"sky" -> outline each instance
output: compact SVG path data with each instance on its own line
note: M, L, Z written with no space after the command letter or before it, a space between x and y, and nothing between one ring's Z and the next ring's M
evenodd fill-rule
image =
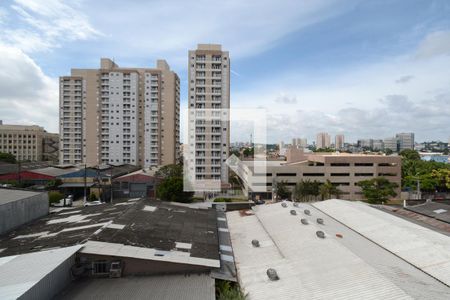
M8 124L37 124L52 132L58 132L58 76L70 75L70 68L98 68L101 57L112 57L120 67L153 67L157 59L165 59L181 79L181 107L187 108L187 62L189 49L194 49L198 43L218 43L231 53L231 109L265 109L267 121L267 141L273 143L303 136L312 142L317 132L329 132L332 136L343 133L349 142L362 138L387 138L398 132L415 132L417 141L449 140L450 134L450 0L297 0L219 1L205 0L191 1L181 0L141 1L71 0L0 0L0 120ZM231 141L249 141L252 126L231 126Z

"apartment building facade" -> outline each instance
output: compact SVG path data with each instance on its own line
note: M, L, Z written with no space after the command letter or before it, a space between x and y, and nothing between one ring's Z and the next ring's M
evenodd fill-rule
M369 155L349 154L343 153L341 154L318 154L304 155L302 159L293 162L267 161L244 161L239 164L236 171L242 179L244 187L244 192L252 198L258 195L263 199L271 199L274 187L276 182L285 182L289 189L293 190L300 180L307 180L323 182L328 180L343 192L340 198L350 200L360 200L364 199L360 187L356 185L360 181L377 177L382 176L386 178L390 181L398 184L397 194L400 195L401 177L401 158L397 156ZM265 166L266 173L255 173L254 171L257 164L259 172L262 170L261 165Z
M192 180L196 182L196 189L208 188L208 184L202 185L202 182L209 182L228 183L228 169L225 162L229 155L230 137L229 115L230 103L230 60L228 51L222 51L221 45L205 44L199 44L196 50L189 50L189 140L188 151L193 155L189 165L191 172Z
M335 136L335 149L338 150L343 149L344 147L345 139L343 134L339 134Z
M325 132L321 132L316 135L316 148L329 148L331 145L331 139L329 134Z
M60 77L60 164L74 164L85 163L90 166L108 164L112 165L129 164L145 167L164 165L175 163L179 157L180 125L180 86L179 79L176 73L172 71L166 61L158 59L156 68L122 68L108 58L101 58L100 69L72 69L70 76Z
M9 153L14 155L18 161L41 161L54 160L58 151L57 146L54 142L58 140L58 135L46 132L43 127L35 125L3 125L0 121L0 152Z
M398 141L398 150L399 152L403 150L413 150L414 148L415 141L414 137L414 133L398 133L397 132L396 137Z

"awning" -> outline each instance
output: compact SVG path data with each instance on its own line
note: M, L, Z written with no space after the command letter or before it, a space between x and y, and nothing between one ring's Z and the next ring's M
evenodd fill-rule
M60 188L68 188L70 187L75 188L80 187L84 187L85 185L82 181L82 183L77 183L73 182L75 183L64 183L61 185L57 187ZM90 183L86 183L86 188L87 187L91 187L95 185L95 183L89 182Z

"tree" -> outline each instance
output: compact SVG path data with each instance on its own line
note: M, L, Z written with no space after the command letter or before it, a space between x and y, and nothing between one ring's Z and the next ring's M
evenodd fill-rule
M321 184L319 188L319 192L322 200L329 199L334 195L337 199L342 193L342 192L339 188L334 185L327 179L325 183Z
M383 177L377 177L372 179L358 182L357 185L361 187L363 194L370 204L380 204L387 201L392 197L398 196L395 190L398 186L396 183L390 181Z
M287 199L290 197L291 193L288 189L287 187L287 183L286 181L282 181L280 182L276 182L275 185L275 192L277 196L277 200L283 199Z
M254 155L254 148L252 147L248 147L250 148L245 148L243 152L244 157L253 157Z
M156 192L156 196L160 199L164 201L179 202L185 203L189 203L193 201L193 192L185 192L184 189L183 170L182 165L175 164L173 165L169 165L162 167L156 172L155 176L162 178L162 180L157 187Z
M13 154L9 153L0 152L0 160L1 162L12 163L12 164L16 163L16 158Z
M170 164L172 165L167 165L160 168L155 174L156 177L159 177L165 179L165 178L174 177L182 177L183 175L183 169L181 164Z
M311 200L311 198L315 198L320 195L320 187L321 183L317 181L312 181L308 179L306 180L302 180L297 183L294 192L294 198L302 202Z
M418 152L414 150L410 149L404 149L398 154L403 157L401 158L412 160L420 160L421 158Z
M388 148L384 150L384 152L386 155L390 155L393 154L393 150L389 148Z
M433 170L431 174L431 177L436 180L437 184L437 189L442 191L446 191L450 189L450 170L448 169L436 169L438 170Z

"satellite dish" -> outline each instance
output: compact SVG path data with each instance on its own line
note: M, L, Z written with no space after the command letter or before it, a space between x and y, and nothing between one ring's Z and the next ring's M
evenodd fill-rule
M306 209L305 208L304 212L306 215L310 215L310 211Z
M309 224L307 219L303 219L302 217L301 222L302 224L307 225Z
M293 215L297 215L297 214L296 210L290 210L290 214Z
M323 219L319 218L317 218L317 223L320 224L324 224L324 223Z

